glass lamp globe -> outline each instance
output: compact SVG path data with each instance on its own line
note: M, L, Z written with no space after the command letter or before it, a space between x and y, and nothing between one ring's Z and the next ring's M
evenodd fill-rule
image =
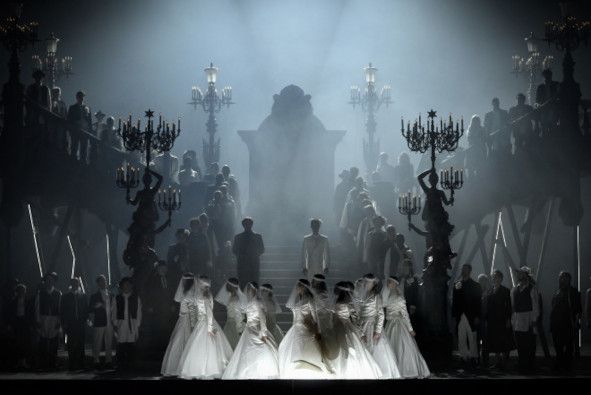
M369 67L365 67L364 70L366 81L368 83L375 83L375 78L377 70L377 68L373 67L371 61L368 66Z
M47 40L47 52L50 53L55 54L57 51L57 46L60 39L56 37L55 36L52 32L50 36Z
M215 84L217 80L217 78L218 68L213 66L213 63L210 63L210 66L204 69L205 72L207 77L207 82L210 84Z

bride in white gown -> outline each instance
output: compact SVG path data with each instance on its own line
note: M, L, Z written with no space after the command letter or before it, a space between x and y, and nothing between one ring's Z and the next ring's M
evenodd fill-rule
M273 336L275 340L276 344L280 344L283 340L284 334L277 322L277 314L281 314L282 310L273 293L273 288L271 284L262 284L260 288L261 299L265 309L266 319L266 324L269 331Z
M245 288L245 292L248 302L244 307L244 311L247 319L246 326L239 341L232 357L221 379L235 379L239 380L258 379L275 379L279 378L279 374L277 350L277 346L266 325L266 318L264 308L259 296L258 284L254 282L249 282Z
M190 313L195 311L195 307L197 303L195 296L195 279L193 273L187 273L182 276L175 294L174 300L180 304L179 316L170 338L163 360L161 368L161 374L165 376L177 376L179 373L178 369L180 360L186 343L191 334L191 331L195 323L195 315Z
M383 297L386 313L386 323L384 331L384 335L388 340L392 347L397 359L398 365L401 375L405 378L424 378L429 376L430 372L427 365L418 348L415 338L415 333L412 327L406 305L406 301L401 294L399 287L399 282L396 277L390 276L387 280L386 286L383 293Z
M362 339L378 364L382 373L382 379L392 379L401 378L395 355L389 343L382 334L385 317L382 300L379 290L379 280L372 274L366 274L361 281L357 282L356 292L359 318L358 322L358 326L362 334Z
M244 319L243 308L246 303L245 297L243 293L240 289L238 279L234 278L229 278L219 291L214 300L226 307L227 318L223 330L226 337L232 348L235 349L237 345L244 328Z
M334 377L329 372L324 362L319 340L320 334L313 296L309 281L301 278L296 284L285 306L293 311L293 323L280 345L278 351L280 378L285 379L325 379Z
M212 379L221 377L232 355L232 349L220 327L213 317L213 300L210 290L210 282L207 276L200 276L198 280L197 287L195 313L197 318L195 327L190 336L183 352L179 366L180 377L185 378Z
M354 287L353 283L343 281L336 284L334 291L336 297L334 321L334 332L340 344L340 353L337 359L333 363L336 373L338 379L377 379L381 378L382 374L380 369L370 352L360 339L358 331L353 322L356 318L357 314L353 305L353 297L352 295Z

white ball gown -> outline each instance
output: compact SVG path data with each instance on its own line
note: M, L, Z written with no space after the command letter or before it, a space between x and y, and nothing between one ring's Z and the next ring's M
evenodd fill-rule
M281 312L281 307L273 301L264 301L265 306L266 322L267 328L272 335L276 343L276 344L280 344L284 337L284 333L279 326L277 322L277 314Z
M324 363L320 344L315 335L318 329L318 322L312 300L303 301L291 307L293 314L293 324L286 334L279 346L278 352L280 379L326 379L335 378L329 372Z
M188 379L194 378L201 379L213 379L221 377L232 355L232 349L219 325L213 317L213 300L210 296L209 298L197 297L196 309L197 322L188 340L182 355L179 365L180 377ZM209 332L215 331L213 337Z
M385 305L386 313L386 323L383 334L388 340L392 347L397 359L398 365L401 375L405 378L425 378L431 375L426 363L420 352L415 339L410 332L413 331L405 300L402 296L393 294L388 297Z
M235 349L240 339L240 335L244 329L243 315L240 302L238 297L232 297L226 307L227 311L227 319L223 330L226 337L232 349Z
M382 333L384 325L385 317L381 295L377 294L367 297L359 302L359 320L358 325L361 331L361 335L365 337L364 342L380 368L382 374L381 379L393 379L402 378L397 365L396 357L389 343ZM381 334L377 341L373 338L375 333Z
M192 294L183 296L180 302L179 316L170 338L163 360L161 368L161 374L165 376L175 376L179 375L179 363L186 344L191 334L192 326L194 325L196 317L191 317L191 311L195 312L195 307L197 303L196 297Z
M265 313L260 301L256 298L248 302L245 311L247 320L245 328L242 334L232 357L221 379L234 379L238 380L261 379L279 379L278 356L277 346L271 334L267 329ZM266 336L266 340L261 339Z
M352 322L352 318L355 314L355 310L350 304L344 303L338 303L335 305L334 328L334 332L340 344L340 353L338 358L332 362L338 379L378 379L382 377L382 373L377 363L368 349L359 337L358 330Z

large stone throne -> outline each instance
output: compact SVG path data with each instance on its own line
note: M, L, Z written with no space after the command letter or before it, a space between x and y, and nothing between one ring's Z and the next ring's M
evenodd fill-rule
M346 132L340 131L326 130L323 124L313 113L310 95L306 95L302 89L294 85L289 85L281 90L279 95L275 95L271 113L261 124L257 130L239 130L238 133L249 149L249 200L245 214L254 217L257 230L264 233L265 239L276 243L291 244L302 237L308 228L309 218L316 216L327 219L331 215L334 185L334 158L336 146Z

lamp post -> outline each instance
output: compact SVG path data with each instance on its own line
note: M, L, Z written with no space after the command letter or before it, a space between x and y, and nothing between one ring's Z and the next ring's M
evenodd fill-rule
M376 128L377 124L375 118L375 114L383 104L387 106L391 103L391 87L385 84L381 89L379 93L375 85L377 68L373 67L371 61L368 66L364 68L365 81L367 86L363 94L358 86L351 86L350 91L350 104L355 108L358 104L367 115L365 126L369 141L363 140L363 153L367 171L370 173L375 170L379 153L379 139L375 139Z
M549 55L543 57L539 51L532 32L525 40L528 52L527 56L514 55L512 58L513 62L513 67L512 71L516 76L521 75L527 75L529 79L529 84L527 93L529 104L532 106L535 100L534 91L536 86L537 78L543 68L544 69L551 68L554 60L553 56Z
M226 85L222 90L220 95L216 87L217 78L219 69L210 62L210 66L204 69L208 84L207 89L204 94L198 86L192 86L192 99L190 103L196 110L199 105L209 116L206 125L206 131L208 135L208 139L203 138L203 156L206 168L212 163L219 161L220 153L220 138L216 140L217 124L215 114L221 111L223 105L227 108L234 103L232 100L232 88Z
M47 45L46 53L44 57L35 54L32 57L34 67L48 74L52 89L54 87L56 82L64 75L67 79L72 73L72 56L66 56L60 59L57 55L57 50L60 39L55 36L52 32L47 40L46 38Z

